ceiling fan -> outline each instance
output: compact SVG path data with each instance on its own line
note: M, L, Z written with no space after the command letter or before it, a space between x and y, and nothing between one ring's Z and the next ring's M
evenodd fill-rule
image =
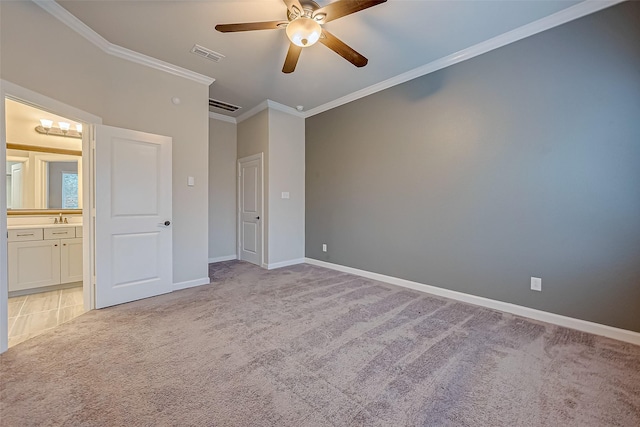
M322 27L326 23L380 4L388 0L340 0L321 7L313 0L283 0L287 7L287 20L248 23L228 24L222 24L216 25L215 29L220 32L233 32L278 29L286 29L286 33L290 41L290 45L282 71L287 74L294 71L303 47L311 46L319 41L357 67L362 67L368 64L367 59Z

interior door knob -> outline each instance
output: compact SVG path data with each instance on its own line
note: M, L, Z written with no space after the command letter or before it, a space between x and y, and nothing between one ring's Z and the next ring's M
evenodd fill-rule
M168 226L172 223L171 222L167 220L167 221L164 222L165 227L166 226Z
M261 218L258 216L257 215L256 220L259 220Z

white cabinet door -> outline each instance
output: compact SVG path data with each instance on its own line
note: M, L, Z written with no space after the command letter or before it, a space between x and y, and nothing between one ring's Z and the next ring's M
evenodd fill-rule
M171 292L173 280L172 273L172 231L171 224L172 202L172 138L108 126L97 125L95 134L96 212L96 307L100 308Z
M75 238L73 239L62 239L60 242L60 284L83 281L83 238Z
M8 273L9 291L15 291L59 284L60 280L60 240L42 240L40 241L14 242L8 243Z

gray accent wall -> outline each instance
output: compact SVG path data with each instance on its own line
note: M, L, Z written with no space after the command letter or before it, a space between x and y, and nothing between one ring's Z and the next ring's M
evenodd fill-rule
M306 119L306 257L317 259L630 330L640 331L640 2L626 2L463 62ZM530 276L542 277L542 292L530 291ZM328 244L328 252L322 252L322 243Z
M236 256L236 199L237 189L236 185L237 131L236 124L210 118L209 123L209 239L209 261Z

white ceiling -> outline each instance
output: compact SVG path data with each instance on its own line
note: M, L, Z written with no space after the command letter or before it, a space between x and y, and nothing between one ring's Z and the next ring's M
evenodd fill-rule
M225 115L238 116L267 99L292 107L303 105L305 110L309 110L459 51L572 6L581 1L559 0L447 1L425 0L393 0L326 24L329 31L369 59L367 67L356 68L320 43L304 49L294 74L281 73L289 42L283 29L222 34L214 30L216 24L264 21L286 19L286 7L282 0L136 1L75 0L57 2L111 43L121 46L216 79L210 88L210 97L244 107L233 115L216 109L211 110ZM189 52L195 43L226 55L219 63L214 63ZM328 0L317 0L321 7L332 2Z

